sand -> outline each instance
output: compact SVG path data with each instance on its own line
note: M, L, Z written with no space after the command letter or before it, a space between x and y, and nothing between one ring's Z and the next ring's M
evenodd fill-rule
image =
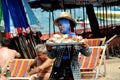
M97 80L120 80L120 58L114 57L109 58L111 59L106 59L106 76L105 77L101 77ZM102 67L103 67L103 66L102 65ZM101 69L101 71L102 71L102 70Z

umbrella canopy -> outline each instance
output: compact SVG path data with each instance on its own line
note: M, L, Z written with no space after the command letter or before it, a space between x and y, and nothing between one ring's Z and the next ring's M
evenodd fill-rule
M39 26L39 22L37 22L37 17L36 19L31 9L26 1L27 0L1 0L2 5L1 3L0 8L1 8L0 10L0 14L1 16L3 13L4 22L6 37L9 38L13 37L13 35L18 35L26 33L31 33L33 32L31 28L32 25L37 25L37 27ZM2 20L2 16L0 18L0 23Z

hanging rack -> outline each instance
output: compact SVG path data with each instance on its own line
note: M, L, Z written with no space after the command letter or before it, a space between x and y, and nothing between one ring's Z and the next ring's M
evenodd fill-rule
M66 11L65 6L65 2L66 1L62 0L62 3L64 11Z
M54 21L54 11L52 11L52 21ZM55 26L53 24L53 31L55 35Z
M111 26L113 23L112 18L113 20L113 14L110 15L111 21ZM112 12L111 4L110 6L110 11L112 14L111 10Z
M82 8L83 6L83 15L84 27L84 34L85 32L85 27L86 29L85 20L85 6L83 4Z
M49 36L50 38L51 29L50 26L51 28L50 22L51 24L51 12L49 10Z

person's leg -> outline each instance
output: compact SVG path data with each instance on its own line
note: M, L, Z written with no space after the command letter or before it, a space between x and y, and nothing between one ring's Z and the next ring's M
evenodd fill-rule
M46 73L43 78L42 80L49 80L50 73Z
M37 80L37 78L33 76L31 79L32 80Z

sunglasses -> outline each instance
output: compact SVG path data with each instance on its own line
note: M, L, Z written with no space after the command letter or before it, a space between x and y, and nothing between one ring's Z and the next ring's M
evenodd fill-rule
M58 24L58 26L63 26L60 24Z

